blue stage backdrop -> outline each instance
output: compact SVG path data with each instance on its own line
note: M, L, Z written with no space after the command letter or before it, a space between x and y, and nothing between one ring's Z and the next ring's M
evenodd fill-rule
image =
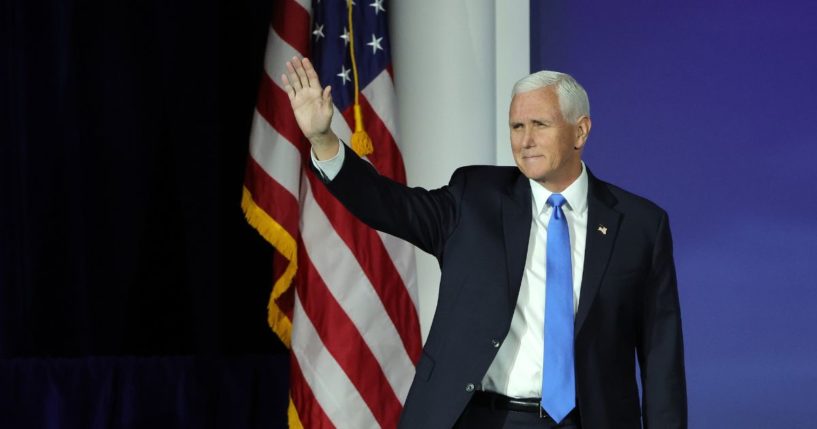
M817 169L817 5L813 2L703 1L681 2L577 2L531 1L531 68L567 71L583 84L589 93L593 126L584 159L596 175L651 199L669 211L674 238L684 325L691 428L817 428Z

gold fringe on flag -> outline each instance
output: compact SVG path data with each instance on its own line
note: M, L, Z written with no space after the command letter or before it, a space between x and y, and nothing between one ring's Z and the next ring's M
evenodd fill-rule
M303 425L300 420L297 409L294 404L291 397L291 392L290 395L288 410L288 421L289 429L304 429Z
M268 304L268 324L286 346L287 348L291 347L292 322L286 314L277 304L276 299L289 289L297 269L297 247L294 239L289 232L273 219L255 203L249 190L244 186L241 205L248 223L254 227L276 250L288 260L288 264L284 272L275 282Z

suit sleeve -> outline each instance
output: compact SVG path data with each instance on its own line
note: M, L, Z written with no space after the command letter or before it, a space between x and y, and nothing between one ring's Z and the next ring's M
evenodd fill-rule
M460 170L454 174L448 186L433 191L420 188L410 188L380 175L371 165L360 158L343 144L345 159L339 173L330 181L324 177L324 182L329 190L352 214L371 227L406 240L423 250L434 255L440 260L446 239L456 227L459 199L465 180ZM318 171L319 177L323 177Z
M681 316L675 268L673 259L671 234L666 213L663 213L658 230L652 256L652 265L646 286L638 349L638 354L643 390L642 409L645 428L687 428L687 406Z

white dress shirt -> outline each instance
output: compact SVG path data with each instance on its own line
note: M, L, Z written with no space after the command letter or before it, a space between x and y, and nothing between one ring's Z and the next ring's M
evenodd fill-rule
M482 381L482 389L517 398L539 398L541 394L542 370L544 347L544 330L547 228L553 209L545 203L552 193L535 181L530 180L533 202L532 207L533 213L525 267L518 297L509 332ZM586 245L588 176L583 162L582 171L579 177L560 194L567 200L563 208L568 225L570 238L573 288L574 317L578 308Z
M544 344L543 340L545 304L547 226L553 209L545 203L552 193L537 182L530 180L533 202L532 207L533 213L526 260L519 293L509 332L482 381L482 389L518 398L539 398L541 394L541 382ZM582 162L582 171L579 177L561 193L566 200L563 210L566 217L570 234L574 316L578 308L586 247L588 180L586 168ZM344 161L344 150L339 150L337 156L320 162L311 150L312 163L331 181L339 173Z
M311 160L314 166L330 181L336 177L342 167L345 157L345 150L339 146L338 153L332 158L325 160L318 160L313 150L310 149ZM338 144L342 145L345 143L341 142Z

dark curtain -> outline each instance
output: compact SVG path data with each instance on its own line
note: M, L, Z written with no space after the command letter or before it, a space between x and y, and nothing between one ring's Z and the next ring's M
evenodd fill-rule
M272 248L245 223L239 205L249 132L273 2L259 0L143 1L59 0L43 1L8 0L0 8L0 101L2 108L0 140L0 427L277 427L285 424L287 352L266 325L266 305L271 287Z

